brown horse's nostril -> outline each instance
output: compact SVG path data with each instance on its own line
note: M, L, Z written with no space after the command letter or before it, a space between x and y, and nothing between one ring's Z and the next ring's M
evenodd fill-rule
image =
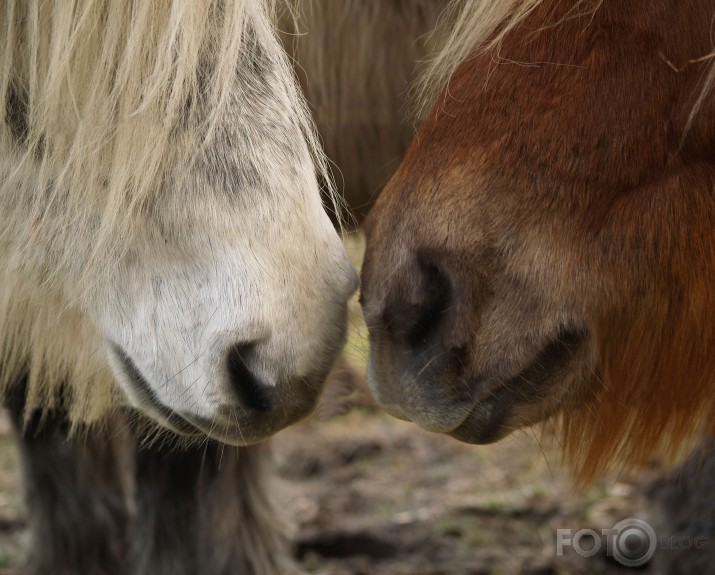
M413 272L416 276L413 282L414 288L412 296L387 307L383 312L384 329L394 337L405 341L411 349L418 350L435 342L440 327L450 306L452 290L449 279L433 264L419 261Z
M236 344L229 349L227 360L229 383L234 394L238 399L243 407L252 409L261 412L270 412L273 406L264 385L249 368L247 362L254 350L255 342Z
M423 286L423 301L416 318L416 322L408 334L408 342L414 348L429 344L436 334L450 306L451 294L452 289L449 280L435 265L425 263L420 265L424 282Z

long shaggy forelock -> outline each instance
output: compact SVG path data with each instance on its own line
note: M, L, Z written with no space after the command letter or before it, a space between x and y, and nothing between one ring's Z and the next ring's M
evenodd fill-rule
M715 347L715 327L712 323L713 298L709 295L684 314L666 312L665 317L631 317L622 322L614 320L603 327L598 336L601 341L601 358L600 387L594 390L594 401L582 407L565 407L559 418L560 442L580 484L584 484L607 472L646 468L654 464L667 464L686 456L694 444L715 433L715 360L711 352ZM709 307L701 306L706 300Z
M0 294L0 402L11 394L21 393L25 418L28 422L34 413L58 409L66 410L74 429L103 421L116 405L120 394L105 359L101 335L79 310L67 308L64 302L51 296L38 297L36 286L18 277L6 276L1 276L3 288Z
M694 444L715 433L715 290L715 243L712 236L715 211L707 191L712 191L715 180L704 168L683 177L674 176L669 184L660 186L661 201L669 207L658 216L644 211L644 219L633 226L653 230L656 257L646 263L647 270L639 266L636 254L628 254L604 274L614 279L613 292L604 299L610 302L593 323L594 356L598 356L595 381L591 381L592 401L564 406L559 416L561 444L581 484L607 472L647 468L654 465L670 464L687 455ZM638 249L636 244L629 244L629 250ZM619 222L626 235L624 222Z
M116 0L72 0L60 2L1 0L0 12L3 16L0 45L0 102L7 102L9 97L22 101L25 114L20 141L23 157L15 174L28 188L49 191L37 194L36 218L49 217L53 200L63 202L63 211L88 224L97 234L92 239L98 259L109 246L117 253L117 241L132 237L132 226L137 214L165 184L176 158L176 134L180 131L182 146L197 150L211 141L212 130L237 86L236 75L256 61L259 48L279 68L297 124L310 149L314 163L328 186L332 186L327 166L301 94L295 88L290 64L276 41L267 46L263 40L274 35L276 1L252 0L185 2L178 0L147 2ZM8 105L0 107L0 144L17 143L18 134L12 132ZM7 185L17 186L17 179Z

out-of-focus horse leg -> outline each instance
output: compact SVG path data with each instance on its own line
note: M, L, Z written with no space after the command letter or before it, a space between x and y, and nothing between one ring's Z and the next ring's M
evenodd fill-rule
M210 441L200 447L180 448L171 445L140 447L137 452L137 518L132 530L131 553L136 575L280 575L296 572L290 559L288 542L284 529L269 500L270 480L268 482L269 444L262 444L246 448L237 448Z
M657 517L654 522L655 531L659 538L659 543L652 562L653 571L659 575L689 575L693 573L711 573L715 564L715 442L712 438L691 453L685 463L674 471L654 482L649 488L649 496L656 504Z
M33 414L25 424L23 385L6 401L17 436L22 458L31 544L26 559L16 572L20 575L285 575L298 572L292 563L286 530L269 501L270 444L240 448L209 442L200 447L182 448L171 445L137 446L126 420L120 413L93 432L69 437L69 424L61 411Z
M127 562L125 531L131 516L131 485L133 440L119 420L114 423L112 433L93 433L68 439L68 423L62 411L51 411L42 416L33 412L24 424L24 391L6 402L16 431L22 460L31 544L25 561L16 571L17 575L131 575Z

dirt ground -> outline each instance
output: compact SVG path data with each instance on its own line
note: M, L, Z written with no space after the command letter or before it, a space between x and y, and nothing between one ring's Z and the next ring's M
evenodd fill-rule
M411 426L374 413L356 412L331 421L301 425L277 440L279 467L288 508L298 521L297 551L308 571L338 575L383 574L389 575L586 574L627 572L603 555L584 560L573 553L556 558L556 528L608 528L627 516L642 515L646 508L637 482L601 483L582 493L573 492L567 475L550 456L546 456L530 434L517 435L495 446L475 447L417 431Z
M602 554L586 560L574 553L556 557L556 528L608 528L627 516L643 516L647 508L637 481L598 484L584 492L575 493L556 456L543 452L532 434L522 433L493 446L471 446L425 432L366 407L355 407L348 413L314 418L280 434L275 441L279 496L288 516L296 523L295 552L307 572L334 575L525 575L627 573ZM27 542L17 454L11 437L6 431L0 438L0 574L9 575Z
M470 446L442 436L421 431L412 425L390 418L373 407L366 391L352 379L333 381L316 416L279 434L275 440L278 492L282 506L295 523L295 552L306 572L333 575L484 575L612 574L629 572L601 553L587 560L569 551L562 557L556 557L556 530L560 528L602 530L630 516L650 518L641 487L648 478L599 483L584 491L575 492L555 453L541 447L534 432L524 431L492 446ZM0 421L0 575L9 575L27 543L18 456L7 425ZM347 355L352 370L359 374L364 367L366 339L357 304L353 301ZM359 265L360 239L353 238L347 245Z

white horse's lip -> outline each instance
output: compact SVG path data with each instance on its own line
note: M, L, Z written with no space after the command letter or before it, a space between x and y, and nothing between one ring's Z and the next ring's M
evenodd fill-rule
M205 420L188 415L183 415L202 435L209 437L214 440L231 445L244 446L255 444L268 438L284 427L284 425L265 425L265 418L262 418L264 425L261 426L259 420L253 420L243 421L244 425L240 425L239 423L222 420L215 421Z
M131 386L134 399L150 414L163 425L169 429L181 435L196 435L202 433L195 426L179 414L162 403L158 398L134 362L118 344L110 343L111 350L124 369L125 380Z
M290 406L273 403L270 409L266 410L263 406L256 408L250 406L226 404L218 407L215 415L211 418L202 417L192 413L176 411L161 402L132 360L118 345L111 343L111 351L123 368L124 381L130 386L133 400L137 402L139 407L164 427L182 436L207 436L225 443L237 445L247 445L259 442L311 413L317 402L318 393L309 393L304 402L292 404ZM305 390L314 390L314 386L304 385Z

